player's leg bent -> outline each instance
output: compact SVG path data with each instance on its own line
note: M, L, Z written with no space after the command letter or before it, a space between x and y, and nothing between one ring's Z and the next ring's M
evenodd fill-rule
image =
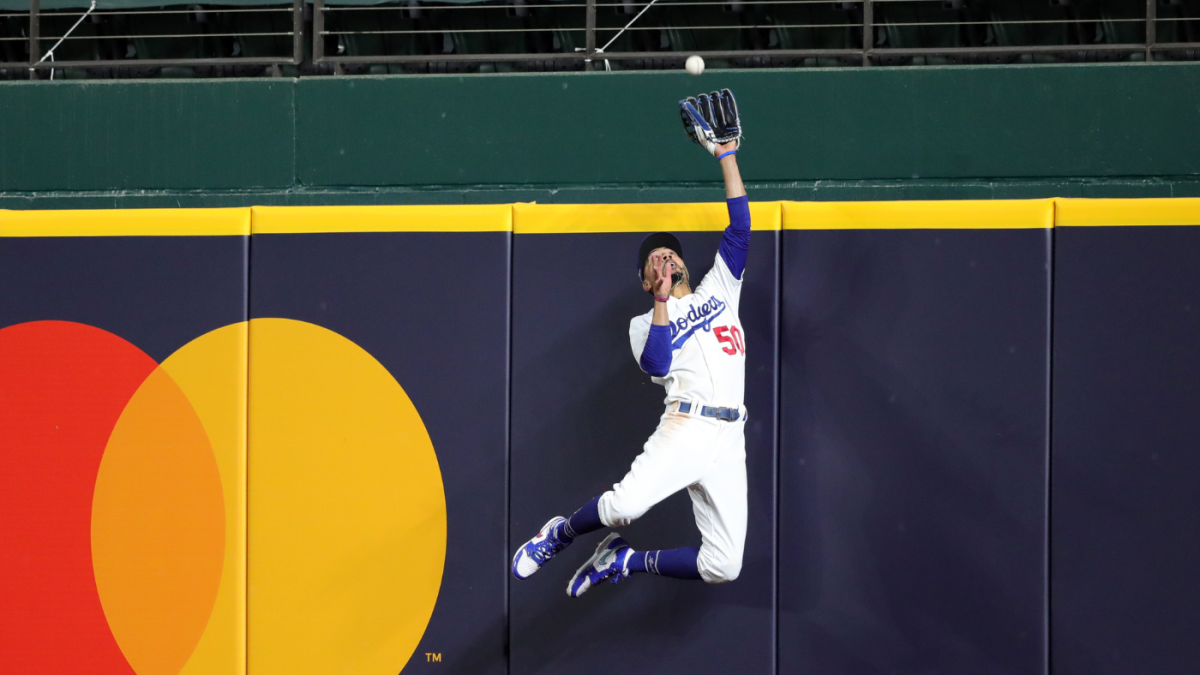
M699 568L699 560L700 549L695 547L687 547L675 549L643 551L632 551L626 563L626 567L630 573L648 573L665 577L686 580L702 580Z
M701 532L703 544L700 548L697 563L702 578L709 583L723 583L735 580L741 573L747 526L747 484L743 422L736 422L723 429L718 440L717 458L703 478L689 489L697 525Z
M511 570L515 578L523 580L528 578L538 571L542 566L568 545L571 541L564 541L560 534L568 520L560 516L556 516L546 523L534 537L519 548L514 555L511 566Z
M598 505L601 498L596 497L579 509L569 518L556 517L547 522L535 537L518 549L513 558L512 571L515 577L523 580L535 573L552 558L572 543L577 536L604 528L599 515Z
M578 597L594 586L605 581L616 583L628 577L630 573L627 564L633 552L618 533L612 532L596 548L593 554L575 573L567 585L566 592L570 597Z
M716 446L715 421L695 418L675 413L666 413L654 434L647 441L642 452L635 460L628 473L610 490L601 496L598 506L601 521L608 527L622 527L641 517L653 506L699 480L712 462Z
M702 580L697 561L701 550L694 547L654 551L633 551L617 533L613 532L600 543L593 554L576 572L566 587L569 596L578 597L594 586L604 581L619 582L635 573L649 573L666 577L687 580Z

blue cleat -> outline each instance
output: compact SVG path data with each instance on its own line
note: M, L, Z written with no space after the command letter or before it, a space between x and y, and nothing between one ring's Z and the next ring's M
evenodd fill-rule
M518 549L512 561L512 574L519 580L527 579L535 573L549 560L569 544L560 540L556 534L560 523L565 523L566 519L560 516L552 519L545 525L535 537Z
M593 586L607 580L617 583L630 575L626 562L633 551L616 532L609 534L597 547L594 554L583 566L579 568L569 583L567 589L567 594L572 597L579 597Z

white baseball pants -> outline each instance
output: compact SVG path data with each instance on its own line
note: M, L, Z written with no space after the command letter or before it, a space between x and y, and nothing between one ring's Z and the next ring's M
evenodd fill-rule
M610 528L627 525L643 515L653 506L683 488L687 488L691 497L697 525L702 537L698 565L701 576L707 583L721 583L736 580L741 570L747 523L747 483L745 458L744 420L729 422L674 412L667 412L624 478L600 498L599 511L602 522Z

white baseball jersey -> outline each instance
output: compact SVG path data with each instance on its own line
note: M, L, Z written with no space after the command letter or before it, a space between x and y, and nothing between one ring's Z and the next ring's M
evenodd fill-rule
M681 298L669 298L667 304L670 322L672 361L666 377L651 377L653 381L666 387L666 405L679 401L691 401L719 407L740 408L744 400L745 360L745 337L739 318L739 309L742 281L733 276L719 252L714 264L693 293ZM635 360L640 360L649 335L653 314L653 310L633 318L630 324L630 341Z

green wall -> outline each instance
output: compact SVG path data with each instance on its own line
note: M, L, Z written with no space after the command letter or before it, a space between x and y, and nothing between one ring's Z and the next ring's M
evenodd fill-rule
M0 208L70 208L245 205L252 204L674 201L719 199L715 169L687 142L674 109L678 97L725 85L738 93L748 137L741 163L756 198L829 200L1075 196L1200 196L1200 64L1118 64L1114 65L715 71L698 78L675 72L649 72L180 81L18 82L0 83Z

